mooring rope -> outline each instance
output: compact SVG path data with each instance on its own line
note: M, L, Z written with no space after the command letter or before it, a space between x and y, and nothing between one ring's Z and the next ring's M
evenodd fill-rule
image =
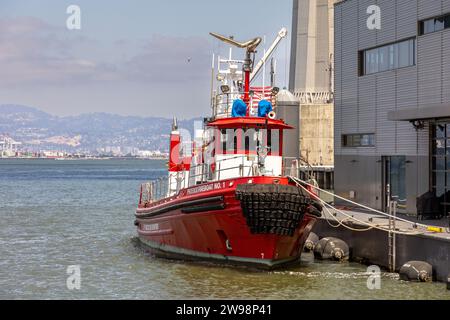
M369 226L368 228L361 229L363 228L353 228L345 224L345 222L349 220L348 218L346 219L340 220L331 213L327 207L328 206L324 206L324 208L326 211L328 215L338 222L338 225L334 225L331 223L330 223L329 219L325 219L328 224L332 227L334 228L338 228L341 226L350 230L360 232L368 231L374 228L373 226Z
M350 230L363 232L368 231L372 229L377 229L382 231L405 235L414 235L423 234L424 232L417 231L417 232L394 230L378 225L363 221L336 208L322 199L312 192L305 188L304 188L308 193L316 198L323 204L326 211L331 217L340 224L336 226L330 224L327 218L325 219L332 227L336 228L342 226ZM408 224L412 224L415 229L418 225L425 228L429 227L427 225L415 223L408 220L396 217L393 216L380 211L349 200L322 189L321 188L307 182L295 177L290 176L288 177L298 185L303 184L309 186L318 190L326 193L353 204L357 206L360 206L369 210L400 221L407 222ZM353 228L345 224L344 222L349 220L353 220L358 222L363 225L368 226L368 228L362 229ZM328 207L341 214L347 217L348 219L340 220L329 211Z

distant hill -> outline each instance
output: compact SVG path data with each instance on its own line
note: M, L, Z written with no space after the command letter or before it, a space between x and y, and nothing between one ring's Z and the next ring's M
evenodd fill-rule
M0 134L7 134L17 141L21 141L28 150L46 150L54 149L71 152L82 151L94 151L100 148L120 147L125 148L138 148L142 150L159 150L167 153L169 144L168 137L171 129L172 119L153 117L122 116L113 114L103 113L82 114L77 116L57 117L31 107L19 105L0 105ZM179 120L179 127L193 132L194 121L202 119Z

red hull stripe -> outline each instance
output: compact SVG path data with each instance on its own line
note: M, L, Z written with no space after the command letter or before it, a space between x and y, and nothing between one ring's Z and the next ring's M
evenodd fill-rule
M181 201L177 203L168 203L165 205L158 206L155 208L138 208L135 216L139 218L146 218L155 216L164 213L174 210L195 205L200 205L214 202L223 201L223 196L216 196L214 197L204 198L188 201Z

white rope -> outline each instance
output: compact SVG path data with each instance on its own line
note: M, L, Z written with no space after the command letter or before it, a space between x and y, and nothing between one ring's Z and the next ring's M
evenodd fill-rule
M363 221L340 210L334 207L328 203L323 200L312 192L303 187L304 191L305 190L311 195L319 200L323 204L326 209L327 213L335 219L340 225L334 226L330 224L327 218L325 218L330 225L335 228L342 226L350 230L355 231L368 231L372 229L376 229L387 232L391 232L397 234L408 235L412 235L423 234L423 232L411 232L394 230L390 230L381 226L373 224ZM370 228L362 229L353 228L344 224L344 222L348 220L353 220L358 222L369 227ZM334 215L330 213L327 207L328 207L347 217L347 219L342 220L338 220ZM295 183L299 184L298 180L299 181L305 184L315 188L322 191L320 188L305 182L300 179L294 177L290 177ZM411 221L405 220L406 222L411 223Z
M327 207L326 205L324 208L330 217L331 217L338 222L338 225L333 225L333 224L329 222L329 219L325 219L328 224L332 227L334 228L338 228L341 226L350 230L360 232L368 231L374 228L373 226L369 226L368 228L363 229L357 228L353 228L347 225L345 225L345 222L349 220L347 219L340 220L331 213Z
M407 220L402 218L396 217L392 215L386 213L369 207L355 202L345 198L338 196L333 193L322 189L309 183L298 178L293 177L289 177L294 181L295 181L297 180L306 185L314 188L320 191L333 196L334 197L365 209L379 214L387 217L396 219L397 220L405 222L414 226L420 226L426 228L429 226L427 225L418 223Z
M423 234L423 232L422 232L400 231L389 229L379 225L369 223L361 220L343 212L335 208L321 199L319 198L322 203L327 207L328 206L339 213L347 217L347 219L344 219L340 221L341 225L346 228L353 231L367 231L373 229L377 229L382 231L396 233L396 234L411 235ZM353 220L358 222L364 225L368 226L368 228L364 229L353 228L345 224L344 222L349 220ZM333 218L337 221L339 221L335 216L331 214ZM308 192L310 192L309 189Z

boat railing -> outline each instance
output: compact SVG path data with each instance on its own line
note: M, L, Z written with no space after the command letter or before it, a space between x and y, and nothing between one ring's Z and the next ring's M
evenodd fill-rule
M302 157L301 158L289 157L284 157L283 159L282 172L283 176L290 176L313 182L322 188L329 190L333 190L334 186L334 166L328 165L311 165L307 160Z
M235 99L240 99L244 96L245 92L234 92L232 93L224 93L216 94L213 100L212 113L214 119L231 117L232 110L232 106ZM270 95L270 98L263 94L255 93L251 90L249 93L250 100L249 103L250 108L249 111L249 116L257 116L258 108L258 102L263 99L269 100L274 108L276 107L277 100L275 95Z
M314 172L313 167L309 165L309 163L302 158L290 157L283 157L282 166L282 172L283 176L290 176L299 177L301 171L305 172L303 173L308 177L305 179L314 179Z
M195 173L189 176L189 185L191 186L197 184L224 179L231 178L252 176L256 176L261 174L256 156L254 160L248 158L247 155L241 155L216 161L212 163L204 163L196 165L191 168L191 173ZM234 171L234 173L228 174L230 171Z
M140 197L139 204L146 204L154 202L162 199L167 197L168 191L169 186L168 177L162 177L155 180L144 183L141 184L140 189Z
M233 157L227 158L211 163L204 163L192 166L189 173L188 181L185 181L185 176L183 172L177 172L175 179L176 183L170 184L168 177L162 177L152 181L141 184L140 191L140 204L148 204L163 199L170 195L177 194L179 190L185 187L224 179L266 175L273 175L273 171L265 169L259 165L257 156L243 155L238 155ZM333 188L333 166L311 166L305 159L292 157L283 157L281 176L291 176L311 181L317 181L319 185L329 189Z

